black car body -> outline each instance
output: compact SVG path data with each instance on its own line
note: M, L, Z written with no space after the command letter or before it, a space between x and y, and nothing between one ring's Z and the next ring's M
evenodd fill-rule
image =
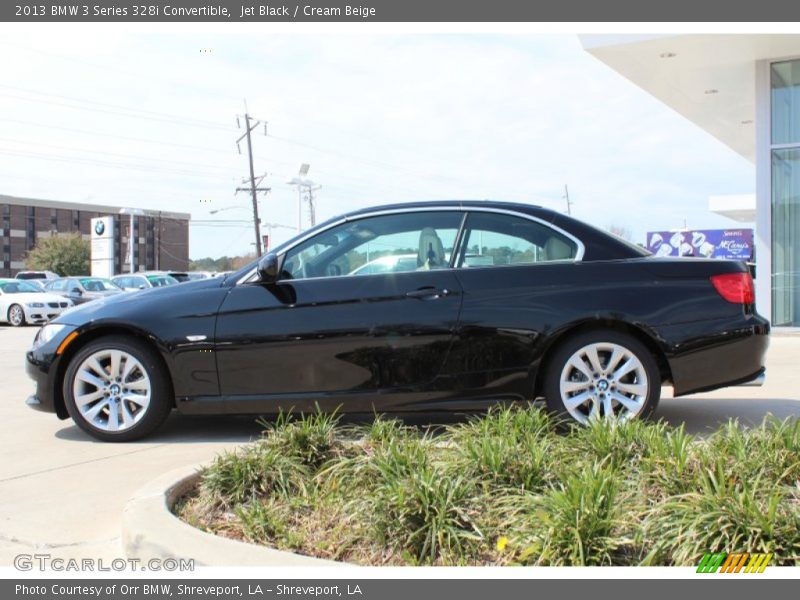
M65 418L70 414L69 364L88 345L122 336L152 355L153 369L163 370L168 407L192 414L235 413L251 414L338 409L348 412L402 412L482 409L494 402L528 400L548 394L548 384L566 390L582 379L553 362L574 360L560 356L578 341L591 350L608 347L607 365L616 346L587 346L614 342L632 350L645 363L639 379L650 378L648 395L665 382L679 395L748 382L762 375L770 324L755 311L750 274L742 263L715 260L654 258L640 248L565 215L535 206L498 202L452 201L396 205L362 210L325 222L226 278L209 279L92 302L54 321L63 328L38 340L28 355L28 371L38 386L28 404ZM392 239L411 247L402 219L424 223L419 235L419 270L348 277L358 261L370 262L371 240ZM735 297L749 281L749 294ZM97 435L106 439L128 439L123 436Z

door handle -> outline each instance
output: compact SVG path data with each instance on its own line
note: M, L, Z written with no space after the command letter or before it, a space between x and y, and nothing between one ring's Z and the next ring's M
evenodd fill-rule
M420 299L438 299L450 295L451 291L447 289L438 289L434 287L424 287L417 290L411 291L406 294L406 297Z

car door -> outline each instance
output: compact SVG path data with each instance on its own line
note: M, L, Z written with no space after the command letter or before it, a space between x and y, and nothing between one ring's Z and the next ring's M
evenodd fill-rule
M67 297L76 305L88 302L91 298L87 298L80 283L77 279L69 279L67 283L67 289L66 287Z
M58 279L48 283L44 285L44 290L60 296L68 297L68 294L66 290L68 279Z
M442 375L451 377L464 397L526 399L532 392L530 381L539 357L543 338L557 327L570 310L569 298L580 281L576 259L580 242L548 224L523 215L475 211L468 214L456 262L456 272L465 294L458 333Z
M423 395L433 386L447 357L457 323L462 298L460 288L450 263L463 215L460 211L420 211L367 217L335 226L281 254L282 273L277 283L267 284L251 281L234 285L220 308L216 331L216 353L221 391L226 400L250 403L254 411L274 411L280 408L312 409L316 403L328 411L341 405L347 411L387 410ZM417 254L418 269L374 274L357 274L360 267L381 256Z

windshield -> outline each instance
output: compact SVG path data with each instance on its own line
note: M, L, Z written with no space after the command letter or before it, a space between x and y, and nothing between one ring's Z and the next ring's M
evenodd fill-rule
M179 283L176 279L168 275L150 275L146 277L153 287L161 287L165 286L172 285Z
M23 293L42 293L42 290L36 286L23 280L16 281L12 281L0 282L0 291L6 294Z
M110 280L101 278L83 278L79 280L85 290L91 292L114 291L120 291L120 288Z

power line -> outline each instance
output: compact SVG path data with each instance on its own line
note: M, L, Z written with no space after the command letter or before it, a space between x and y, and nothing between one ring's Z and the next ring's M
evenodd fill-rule
M151 173L156 173L186 176L229 181L230 178L183 170L159 168L147 165L137 165L106 161L95 159L68 156L0 148L0 154L13 157L21 157L38 158L58 162L89 164L95 166L101 166L126 170L136 170Z
M5 93L0 93L0 96L30 102L36 102L96 113L100 113L159 122L165 122L185 126L191 126L218 130L231 131L230 127L214 124L207 124L200 122L192 122L168 117L150 116L142 114L134 114L132 109L113 110L72 104L39 98L28 97Z
M125 158L131 158L139 160L150 161L158 163L169 163L186 166L192 166L201 167L205 169L218 169L227 170L227 167L222 167L218 165L203 164L199 163L158 158L150 158L145 156L86 149L77 147L28 141L11 138L0 137L0 140L9 142L64 150L68 150L74 152L81 152L89 154L99 154L105 156L115 156Z
M209 148L187 144L183 144L122 135L71 128L49 124L39 123L14 119L0 118L0 121L15 123L23 125L59 130L74 133L78 133L91 136L105 137L158 145L190 149L194 151L202 151L231 156L231 153L217 148Z
M180 84L181 86L190 85L197 87L194 82L185 80L179 82L172 78L164 78L155 76L149 72L146 73L128 69L124 70L120 69L119 64L108 65L90 62L67 55L44 51L40 49L10 42L4 40L0 40L0 44L17 48L30 52L57 59L64 61L70 62L96 69L108 71L117 75L124 74L132 75L141 78L159 82L164 84L175 85ZM207 87L203 88L205 95L212 95L218 98L223 98L227 100L234 100L234 97L216 93L209 94Z
M22 88L5 84L0 84L0 88L10 89L36 95L61 99L82 104L87 104L129 112L140 113L164 119L168 119L185 122L191 124L228 130L233 128L219 123L174 114L148 110L139 108L96 101L57 94L26 88Z

